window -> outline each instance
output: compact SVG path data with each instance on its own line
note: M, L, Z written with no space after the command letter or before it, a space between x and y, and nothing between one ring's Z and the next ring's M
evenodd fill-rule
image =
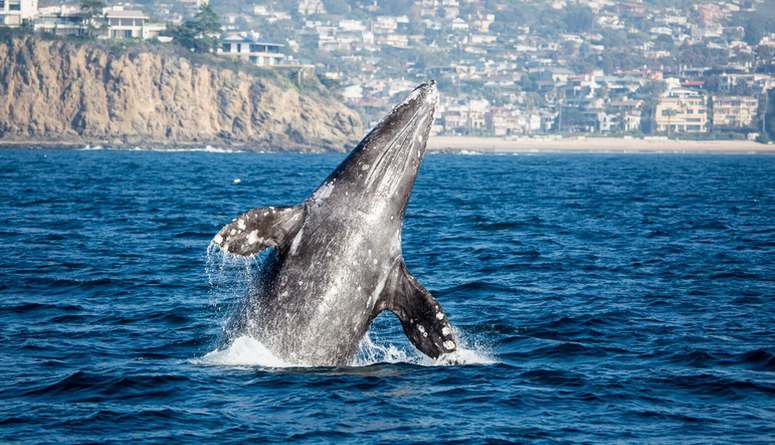
M4 9L5 5L5 1L4 0L0 0L0 9Z
M20 11L20 2L10 2L9 5L9 10L12 11Z

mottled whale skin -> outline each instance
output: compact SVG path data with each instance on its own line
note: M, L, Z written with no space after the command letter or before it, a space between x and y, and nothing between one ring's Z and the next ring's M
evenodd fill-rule
M293 363L316 366L344 366L349 364L374 318L385 310L392 311L399 319L408 338L424 354L436 358L456 350L457 343L444 311L431 295L407 270L402 257L401 236L404 213L424 154L438 98L435 82L431 81L419 86L369 133L349 155L302 204L293 207L253 209L239 216L219 231L212 242L233 255L250 256L272 247L262 274L242 305L233 316L234 330L256 337L280 357Z

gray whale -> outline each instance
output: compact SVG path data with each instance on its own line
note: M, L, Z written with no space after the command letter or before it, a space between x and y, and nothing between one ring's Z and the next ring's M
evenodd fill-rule
M438 98L435 82L431 81L419 86L369 133L348 156L304 202L294 207L253 209L239 216L219 231L211 242L230 254L248 257L273 247L263 274L233 317L234 326L264 343L276 356L293 363L317 366L343 366L349 364L374 318L387 309L399 318L404 332L417 349L433 358L456 351L457 343L445 313L429 292L408 272L402 256L401 236L404 213L424 154Z

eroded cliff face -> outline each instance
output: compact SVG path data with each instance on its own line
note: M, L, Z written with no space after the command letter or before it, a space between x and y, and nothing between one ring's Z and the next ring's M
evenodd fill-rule
M19 37L0 42L0 142L50 142L144 146L183 146L200 145L236 146L257 149L342 150L362 135L363 127L359 116L332 97L317 93L312 89L297 89L290 82L204 64L196 64L181 56L143 50L114 55L97 46L31 37Z

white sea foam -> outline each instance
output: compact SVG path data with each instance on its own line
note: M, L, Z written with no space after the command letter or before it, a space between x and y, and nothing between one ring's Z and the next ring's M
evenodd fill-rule
M424 355L412 348L407 348L389 343L374 342L367 333L361 343L359 349L350 366L355 367L364 367L382 364L409 364L423 366L480 365L489 365L497 362L486 349L480 346L466 346L463 340L457 350L450 354L446 354L435 360ZM244 335L236 338L226 347L209 352L199 359L191 360L196 364L219 366L234 367L287 368L305 368L314 366L302 363L293 363L276 356L269 348L259 341L252 337Z
M223 349L217 349L206 354L200 359L194 361L194 363L209 365L226 366L251 367L282 368L298 366L283 360L275 356L269 349L256 339L248 336L240 336L233 341L229 346Z
M99 151L103 150L108 151L121 151L144 152L178 153L181 152L200 152L225 154L246 153L245 150L223 147L215 147L211 146L199 147L183 147L173 148L143 147L138 146L130 147L116 147L92 146L86 145L86 146L79 148L80 151ZM266 153L263 151L253 152L256 153Z
M425 366L474 365L489 365L497 362L487 348L478 344L470 345L465 335L456 330L456 336L458 340L458 348L453 352L434 359L426 356L410 346L405 348L389 343L384 343L380 341L373 341L368 334L362 341L358 353L353 362L353 366L369 366L384 363L397 364L404 363Z

